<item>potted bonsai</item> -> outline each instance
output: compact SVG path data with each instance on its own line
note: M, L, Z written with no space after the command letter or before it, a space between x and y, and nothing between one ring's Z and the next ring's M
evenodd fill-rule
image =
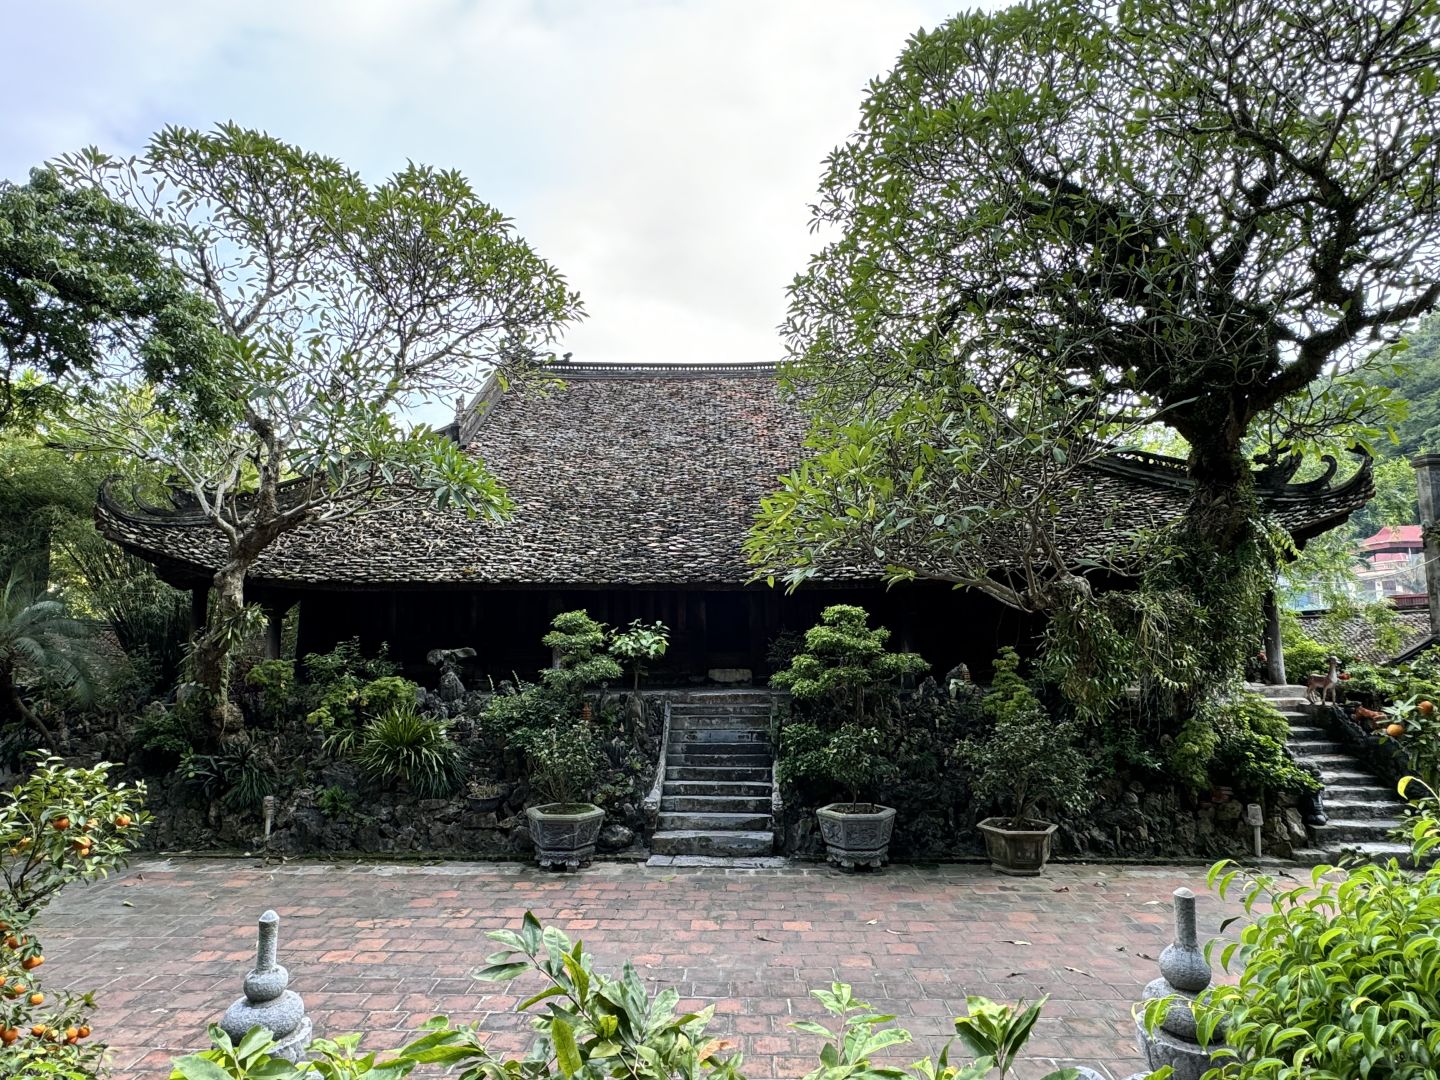
M576 870L591 863L605 811L588 801L598 775L598 749L591 725L582 720L567 728L525 729L519 740L527 762L530 791L540 802L527 808L526 812L539 866Z
M996 660L994 682L981 707L995 722L986 737L963 740L956 748L956 758L971 770L971 789L978 803L1001 806L1002 815L988 817L978 823L993 868L1000 873L1018 876L1039 876L1049 856L1052 837L1058 826L1037 816L1042 803L1072 811L1083 811L1090 803L1087 762L1075 744L1070 727L1048 716L1036 695L1018 673L1019 658L1014 649L1005 648Z
M843 867L880 866L886 863L896 810L859 797L862 790L878 787L891 770L883 754L884 736L875 719L882 710L877 699L901 676L923 672L929 665L917 654L890 652L886 647L890 632L884 628L869 628L865 609L850 605L834 605L822 611L820 623L806 632L804 647L792 657L789 667L773 675L771 684L788 691L800 706L801 716L781 729L780 761L781 776L788 783L808 779L846 792L848 802L831 802L815 811L829 860Z

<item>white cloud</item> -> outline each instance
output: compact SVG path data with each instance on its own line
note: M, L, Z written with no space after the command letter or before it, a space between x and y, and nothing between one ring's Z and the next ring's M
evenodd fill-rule
M951 9L933 0L448 0L129 4L55 2L6 10L10 106L0 118L0 176L17 177L48 156L91 142L111 151L134 151L152 130L169 122L203 126L229 118L345 160L374 181L409 159L462 170L581 291L591 316L563 345L586 361L747 361L776 359L785 286L813 249L807 212L825 154L852 129L866 81L888 68L911 31L938 23Z

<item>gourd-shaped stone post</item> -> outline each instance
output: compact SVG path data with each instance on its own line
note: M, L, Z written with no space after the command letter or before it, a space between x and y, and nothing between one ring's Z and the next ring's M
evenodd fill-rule
M313 1024L305 1014L303 1001L297 993L288 989L289 973L277 960L279 916L272 910L267 910L258 920L257 964L246 976L243 984L244 996L233 1003L220 1021L220 1027L236 1043L252 1028L258 1026L269 1031L276 1044L269 1053L293 1063L299 1061L310 1041Z
M1153 1035L1146 1030L1143 1017L1137 1018L1137 1039L1140 1050L1152 1071L1168 1064L1173 1070L1173 1080L1198 1080L1213 1064L1210 1053L1199 1045L1192 1003L1210 984L1212 972L1197 939L1195 896L1187 887L1174 890L1175 940L1163 950L1159 958L1161 976L1144 987L1143 998L1146 1002L1167 997L1175 997Z

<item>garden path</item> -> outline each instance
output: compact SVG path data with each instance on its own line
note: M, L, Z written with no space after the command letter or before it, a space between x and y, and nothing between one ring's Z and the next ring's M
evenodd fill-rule
M482 1023L498 1049L520 1050L530 1034L511 1011L526 980L500 988L468 978L492 949L483 931L517 924L526 908L584 941L607 971L629 958L655 987L675 986L689 1002L717 1005L713 1030L743 1048L749 1077L802 1077L813 1065L814 1041L786 1026L800 1017L823 1019L807 990L840 979L881 1011L896 1013L916 1035L915 1057L938 1051L970 993L1011 1001L1050 994L1022 1080L1059 1064L1091 1064L1118 1078L1140 1069L1129 1011L1171 934L1170 892L1182 884L1197 891L1202 941L1233 908L1205 892L1203 867L1053 865L1041 879L1004 879L979 866L893 867L880 874L854 875L816 866L768 870L681 869L610 863L567 877L516 864L379 865L302 863L266 867L251 860L142 860L116 878L66 891L41 919L49 986L98 990L97 1036L111 1044L117 1079L166 1077L171 1055L204 1045L204 1030L238 994L253 957L256 918L268 906L282 914L280 954L321 1035L365 1029L367 1046L392 1046L433 1013Z

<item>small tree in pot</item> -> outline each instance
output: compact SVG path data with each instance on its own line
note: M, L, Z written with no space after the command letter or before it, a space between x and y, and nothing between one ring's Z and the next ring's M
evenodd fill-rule
M806 631L804 648L792 658L789 668L773 675L772 685L789 691L794 699L806 705L815 722L803 721L787 725L781 738L781 770L787 782L805 779L820 781L845 791L850 801L823 806L816 812L830 860L844 867L884 865L895 818L895 809L860 800L860 792L879 786L892 771L883 757L884 736L874 720L881 711L875 707L877 696L903 675L923 673L929 666L918 654L888 651L889 630L868 627L868 614L859 606L835 605L823 610L820 623Z
M978 822L995 871L1018 876L1038 876L1049 856L1051 837L1059 826L1038 817L1041 804L1076 812L1086 810L1093 796L1088 787L1088 767L1069 726L1048 716L1032 689L1019 674L1019 657L1013 648L1005 648L995 662L995 679L981 707L996 721L985 738L964 740L955 747L955 758L971 770L971 789L979 803L999 806L1004 813Z
M526 811L539 865L575 870L591 861L605 812L589 801L599 773L599 749L592 726L582 719L568 727L524 728L514 734L514 742L526 757L531 794L540 802Z

